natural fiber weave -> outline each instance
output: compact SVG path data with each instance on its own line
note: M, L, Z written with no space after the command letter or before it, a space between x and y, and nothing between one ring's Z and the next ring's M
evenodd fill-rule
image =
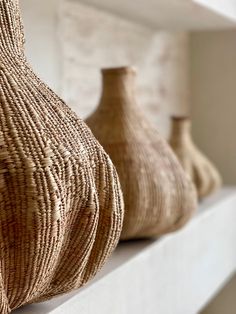
M221 185L221 178L219 173L212 163L200 152L193 142L191 135L191 122L189 118L185 117L172 117L172 127L170 139L170 144L177 156L180 162L185 170L190 176L195 184L198 194L199 198L202 198L211 194L219 189Z
M122 239L137 238L155 236L178 229L186 223L189 219L196 207L196 195L195 190L190 180L185 175L174 154L166 142L150 125L149 121L145 119L144 115L137 105L134 94L135 84L134 86L135 72L132 68L119 68L115 69L108 69L103 71L103 90L101 99L98 108L87 120L88 124L97 138L111 157L115 165L119 175L124 195L125 205L125 212L124 225L122 233Z
M81 286L97 273L116 245L121 231L123 216L123 202L117 175L112 163L85 124L43 83L33 73L24 56L22 25L20 20L18 0L0 0L0 7L0 242L1 248L0 271L0 314L6 314L24 304L44 300Z

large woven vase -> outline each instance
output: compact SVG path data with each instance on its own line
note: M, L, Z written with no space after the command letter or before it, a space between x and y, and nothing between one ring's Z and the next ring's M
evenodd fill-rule
M153 129L136 103L135 94L135 71L129 67L108 69L102 71L103 77L103 90L99 106L93 114L87 119L87 123L90 127L97 138L111 157L117 169L120 179L124 195L125 205L125 212L124 225L121 238L124 239L139 238L155 236L168 232L173 231L183 226L190 218L196 207L196 195L195 190L190 180L185 174L175 156L164 139Z
M24 56L22 26L19 13L18 0L0 0L0 7L0 244L1 248L0 269L0 314L6 314L24 304L44 300L79 287L96 274L115 247L119 239L123 217L123 201L117 175L112 162L84 123L43 83L33 73Z
M189 175L192 179L195 184L198 194L199 198L205 197L216 191L220 188L221 184L221 179L220 175L218 171L215 167L198 149L195 145L192 139L191 132L191 120L187 117L172 117L172 125L170 139L170 144L177 156L180 162L185 170Z

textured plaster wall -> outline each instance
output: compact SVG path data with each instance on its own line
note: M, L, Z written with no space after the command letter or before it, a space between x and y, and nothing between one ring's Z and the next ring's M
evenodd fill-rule
M188 110L188 36L184 33L169 33L162 31L156 31L127 21L107 13L79 3L74 1L63 0L60 9L60 30L63 60L62 68L62 96L80 116L86 117L97 105L101 91L101 85L100 68L128 65L135 65L139 71L137 97L140 104L145 109L146 113L164 135L168 133L169 114L185 114Z
M26 43L26 53L30 62L33 66L37 74L52 88L57 92L60 93L61 75L60 76L61 66L60 39L58 32L59 16L58 17L59 0L20 0L20 5L22 10L25 29Z

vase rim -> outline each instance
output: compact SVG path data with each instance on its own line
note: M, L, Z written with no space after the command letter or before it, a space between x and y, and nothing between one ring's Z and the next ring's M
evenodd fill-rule
M102 74L115 74L113 75L122 74L130 73L132 74L136 74L136 68L132 66L122 66L120 67L116 67L102 68L101 70Z
M177 121L189 121L190 119L190 117L188 115L184 116L178 116L172 115L171 118L172 120Z

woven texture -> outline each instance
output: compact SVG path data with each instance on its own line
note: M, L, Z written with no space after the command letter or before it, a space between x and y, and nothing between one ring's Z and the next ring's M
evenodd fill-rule
M0 167L0 242L1 248L0 271L0 314L6 314L24 304L45 300L81 286L96 274L117 244L122 226L123 214L123 200L117 175L112 162L84 123L43 83L37 78L26 61L24 55L22 26L19 11L18 0L1 0L0 5Z
M195 185L198 193L198 197L202 198L207 196L218 190L221 186L221 178L219 173L212 163L200 152L193 142L191 135L191 122L189 118L185 117L172 117L172 127L170 139L170 144L177 156L185 171L189 174Z
M177 159L164 139L151 127L149 122L136 104L135 95L135 71L131 68L119 68L115 69L108 69L103 71L103 91L100 103L96 111L87 119L87 123L90 127L97 138L111 157L115 165L119 175L124 195L125 205L125 212L124 225L122 233L122 239L138 238L155 236L178 229L186 223L192 214L196 207L196 193L190 178L186 177Z

